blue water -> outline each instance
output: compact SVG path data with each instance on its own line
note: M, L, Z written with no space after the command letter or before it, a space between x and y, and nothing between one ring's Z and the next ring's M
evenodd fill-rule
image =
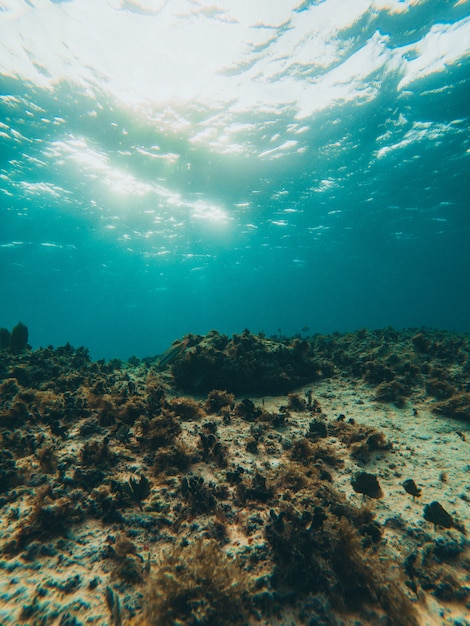
M20 320L28 326L33 347L69 343L87 346L95 359L159 354L184 333L259 331L287 334L344 331L360 328L428 326L470 331L470 1L326 0L217 0L213 3L184 0L2 0L0 8L0 326L11 328Z

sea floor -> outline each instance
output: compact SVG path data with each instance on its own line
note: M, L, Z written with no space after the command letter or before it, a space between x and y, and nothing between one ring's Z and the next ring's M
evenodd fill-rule
M470 516L470 421L435 414L436 401L421 383L411 387L397 405L377 400L377 386L341 368L278 395L235 395L222 391L189 394L175 388L172 363L162 368L147 362L93 364L85 353L68 348L2 356L0 478L0 625L10 626L22 624L59 626L138 624L209 624L363 626L373 625L470 626L470 554L466 530ZM403 482L413 479L416 497L406 491Z

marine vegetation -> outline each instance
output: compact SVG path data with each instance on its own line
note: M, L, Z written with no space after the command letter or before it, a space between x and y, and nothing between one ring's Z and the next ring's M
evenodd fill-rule
M272 585L277 590L279 599L298 596L303 593L326 595L336 608L357 610L367 602L377 602L383 609L391 626L414 626L418 623L413 606L404 593L397 581L390 578L390 571L374 554L370 546L381 537L380 527L373 524L369 510L351 510L334 488L324 486L317 491L318 496L312 496L307 489L299 491L293 500L282 505L278 511L272 509L265 530L265 536L271 547L275 564L272 576ZM368 542L361 541L361 532L375 538Z
M92 361L86 349L67 346L11 351L9 333L3 333L0 355L0 588L14 623L76 625L86 621L121 625L298 623L341 626L344 615L366 625L415 626L416 610L432 595L432 602L453 601L462 612L467 601L468 545L463 524L464 489L452 492L455 476L449 465L436 470L440 499L448 510L425 495L436 489L412 462L419 451L406 439L402 424L424 419L443 422L443 431L461 452L467 441L465 423L451 421L465 410L470 368L468 340L436 331L384 330L299 338L267 337L245 331L230 338L213 331L204 336L189 335L176 343L169 358ZM377 390L396 383L404 400L403 410L384 406ZM23 576L37 579L37 588L23 583ZM410 500L422 493L423 507Z
M146 589L144 603L144 619L140 622L141 626L173 626L178 623L188 626L229 626L245 623L249 602L249 586L248 577L240 567L223 553L215 540L200 540L189 547L180 545L174 547L166 553L155 574L151 576Z
M222 389L232 393L254 393L285 392L317 378L320 374L320 365L308 343L304 342L300 349L296 339L289 343L285 343L255 335L246 330L229 338L214 331L205 336L186 336L186 349L174 358L172 369L175 385L185 391L198 392L207 392L216 389Z

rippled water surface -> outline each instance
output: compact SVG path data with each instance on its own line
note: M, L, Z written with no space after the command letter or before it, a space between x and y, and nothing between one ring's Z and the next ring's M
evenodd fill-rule
M0 0L0 326L12 327L19 319L28 325L33 346L70 342L89 347L94 358L162 353L174 339L188 332L262 330L268 333L327 332L386 326L435 326L468 332L470 315L470 1L442 0L215 0L214 4L197 0Z

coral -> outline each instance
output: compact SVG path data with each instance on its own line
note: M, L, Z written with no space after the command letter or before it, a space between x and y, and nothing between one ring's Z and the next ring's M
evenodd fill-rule
M178 623L187 626L229 626L246 623L246 616L249 603L248 596L249 587L246 576L237 564L227 558L218 546L215 540L200 540L186 547L175 546L170 553L166 554L157 571L152 577L147 588L144 601L145 626L173 626Z

